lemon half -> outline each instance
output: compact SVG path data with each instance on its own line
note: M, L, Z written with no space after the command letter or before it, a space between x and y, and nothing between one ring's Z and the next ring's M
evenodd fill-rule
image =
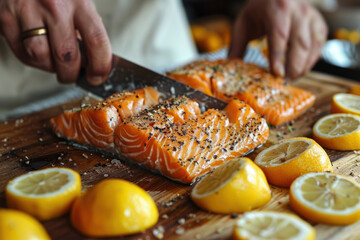
M15 178L8 183L6 187L6 201L8 207L24 211L32 215L41 220L47 220L61 216L69 210L76 197L81 194L81 182L80 175L76 172L67 168L48 168L41 170L33 171Z
M249 211L255 208L265 205L271 199L271 192L264 174L259 167L257 167L249 158L238 158L225 163L199 181L192 190L191 195L192 200L200 207L206 210L218 213L232 213Z
M360 115L360 96L354 94L344 93L338 93L333 96L332 100L331 113L349 113L353 114Z
M261 211L257 212L249 212L245 213L243 217L237 221L233 233L233 238L240 240L250 239L263 240L276 239L299 240L311 240L315 239L315 231L313 227L309 224L295 215L292 214L266 211Z
M341 150L360 150L360 116L355 115L351 114L330 114L318 120L315 124L313 128L313 138L322 146L330 149Z
M341 175L328 173L309 173L295 180L290 188L290 205L297 213L310 220L323 223L332 224L350 224L355 222L360 219L360 184Z
M329 157L323 148L312 139L303 137L293 138L285 140L264 150L257 155L255 162L264 172L269 182L275 185L285 187L289 187L296 178L304 174L311 172L316 172L333 171Z

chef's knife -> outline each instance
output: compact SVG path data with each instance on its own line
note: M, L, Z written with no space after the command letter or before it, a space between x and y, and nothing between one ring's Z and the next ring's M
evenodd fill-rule
M96 86L90 85L87 81L85 71L82 71L76 85L102 98L105 98L116 92L127 90L133 90L150 86L155 88L164 95L165 98L181 96L185 96L198 102L202 110L203 111L209 108L223 109L226 105L226 103L213 97L207 95L188 86L175 81L167 77L131 62L123 58L113 55L112 68L107 80L102 85Z

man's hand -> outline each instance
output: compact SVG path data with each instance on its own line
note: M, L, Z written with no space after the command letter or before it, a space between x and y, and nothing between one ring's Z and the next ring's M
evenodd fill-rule
M62 83L73 83L77 79L82 65L86 65L87 77L88 81L94 85L101 84L105 79L110 69L111 61L111 46L105 29L101 19L96 10L95 6L91 0L2 0L0 3L0 31L7 41L14 54L23 62L28 65L52 72L56 72L58 81ZM47 35L38 36L22 39L22 33L28 30L41 27L47 27ZM78 42L78 38L81 38L85 46L86 57L82 58Z
M310 70L320 56L321 48L327 37L327 27L325 22L319 12L314 9L306 0L249 0L247 4L236 20L233 31L233 37L229 53L229 58L242 57L245 51L248 41L266 35L268 40L269 52L270 68L273 73L277 75L286 77L288 79L294 79L304 74Z

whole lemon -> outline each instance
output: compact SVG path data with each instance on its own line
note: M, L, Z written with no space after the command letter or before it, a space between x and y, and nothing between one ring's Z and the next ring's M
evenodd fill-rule
M155 225L159 216L158 210L155 203L151 197L146 191L134 184L124 180L116 179L108 179L100 182L82 194L75 202L71 211L71 221L73 226L78 230L85 235L93 237L105 237L126 235L140 232Z
M2 208L0 211L0 239L7 240L50 240L50 238L43 226L36 219L29 215L23 212L17 210L7 209Z

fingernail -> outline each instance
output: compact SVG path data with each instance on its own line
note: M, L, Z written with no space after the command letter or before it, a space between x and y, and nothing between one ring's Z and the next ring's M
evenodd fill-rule
M276 61L274 67L274 73L279 76L283 77L284 75L284 66L280 61Z
M96 86L102 84L104 80L104 77L102 76L91 76L93 77L89 77L88 80L89 83Z

